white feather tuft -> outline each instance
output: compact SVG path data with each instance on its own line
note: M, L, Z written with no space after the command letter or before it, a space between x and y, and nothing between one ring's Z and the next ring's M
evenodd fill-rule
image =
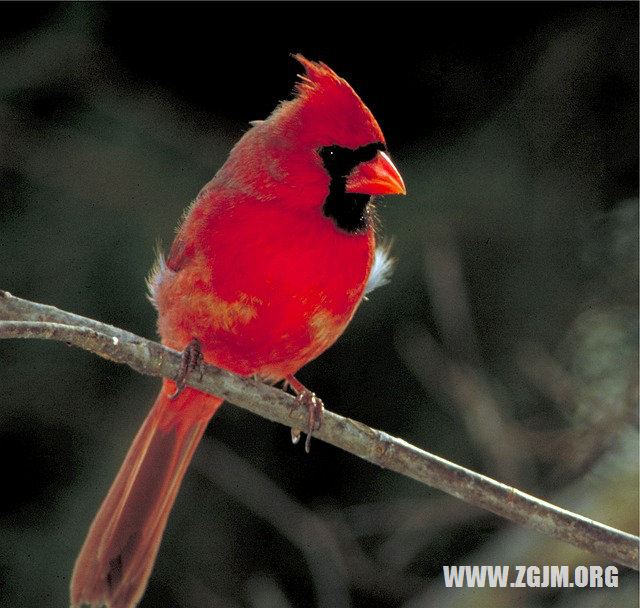
M165 273L167 269L164 255L161 250L159 243L156 247L156 258L151 271L146 281L148 292L148 298L157 309L156 302L156 294L157 288L162 281Z
M364 295L367 295L376 288L386 285L389 281L395 265L395 259L390 256L391 244L385 244L380 246L376 247L374 255L374 261L372 267L365 289Z

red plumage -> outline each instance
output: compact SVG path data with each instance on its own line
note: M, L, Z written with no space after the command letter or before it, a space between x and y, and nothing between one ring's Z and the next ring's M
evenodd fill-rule
M373 263L375 242L369 194L404 193L401 177L384 152L384 139L376 120L348 84L325 65L297 57L307 71L298 84L293 100L282 102L267 120L256 123L237 143L223 167L202 190L183 221L166 261L160 260L150 280L151 296L158 310L158 328L164 344L181 351L193 339L198 338L205 361L243 375L256 374L270 380L286 378L327 349L345 329L362 298ZM172 400L175 383L165 379L160 395L138 434L117 477L95 520L76 563L71 588L71 606L106 604L112 608L134 606L144 591L170 510L192 453L221 400L187 388Z

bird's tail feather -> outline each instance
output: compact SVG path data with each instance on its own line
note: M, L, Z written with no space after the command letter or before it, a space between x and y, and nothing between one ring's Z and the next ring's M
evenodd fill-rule
M127 608L135 606L143 593L153 566L167 520L187 467L210 419L223 400L193 390L188 387L174 400L169 399L173 383L165 381L154 405L137 434L122 466L90 528L89 532L75 565L71 583L71 608L87 605L94 607Z

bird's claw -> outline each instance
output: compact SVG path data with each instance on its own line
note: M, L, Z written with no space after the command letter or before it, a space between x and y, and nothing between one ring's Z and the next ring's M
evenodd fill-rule
M314 393L306 388L296 379L292 376L288 376L286 381L296 393L296 401L291 409L291 413L300 406L304 407L308 412L308 418L307 437L305 443L305 451L309 453L311 439L314 431L321 428L324 409L324 405L321 399ZM299 442L302 430L292 427L291 432L292 441L295 445Z
M175 380L176 386L176 390L169 398L173 400L179 396L186 387L187 380L191 374L195 369L199 370L201 380L204 369L204 357L202 353L201 343L197 338L193 338L185 347L182 353L181 365Z

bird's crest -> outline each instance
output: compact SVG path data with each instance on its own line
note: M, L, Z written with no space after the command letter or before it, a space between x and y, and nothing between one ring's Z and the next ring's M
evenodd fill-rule
M327 140L327 144L335 143L354 148L374 142L384 143L384 137L373 115L348 83L324 63L311 61L299 54L292 55L305 69L305 74L300 74L294 90L294 99L281 104L275 114L282 118L303 117L304 129L310 137L320 137Z
M296 83L295 91L298 96L304 96L309 94L320 88L330 89L336 87L347 87L355 95L349 84L324 63L311 61L299 54L292 55L305 69L306 74L299 74L300 81Z

